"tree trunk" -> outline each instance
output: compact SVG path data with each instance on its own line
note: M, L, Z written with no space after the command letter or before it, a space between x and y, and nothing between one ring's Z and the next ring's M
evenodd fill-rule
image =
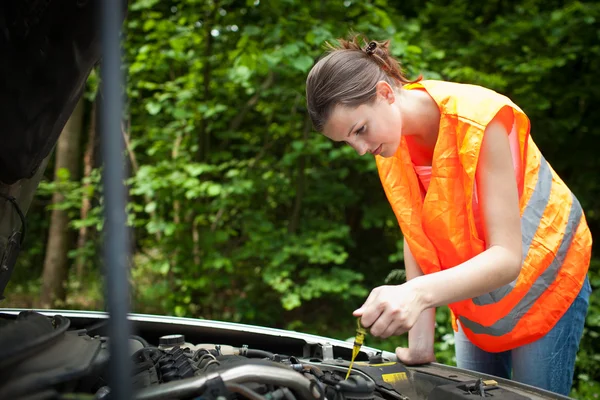
M54 209L52 211L42 278L42 288L40 303L42 308L54 307L58 301L64 301L66 296L66 285L68 265L68 254L71 236L68 227L69 219L66 211ZM83 115L84 101L82 97L65 126L57 143L55 163L55 180L58 180L62 169L68 170L70 179L77 179L78 172L79 152ZM56 204L64 200L64 196L55 191L51 204Z
M95 99L91 107L91 111L87 142L84 157L84 166L83 177L86 178L90 177L93 170L95 160L94 159L96 139L96 126L97 104ZM80 211L80 219L85 221L91 209L91 199L89 193L89 183L85 183L83 192L82 205ZM76 275L79 282L83 283L85 278L85 256L79 255L76 261ZM79 229L77 246L78 250L82 251L88 239L89 234L89 230L87 226L83 226Z

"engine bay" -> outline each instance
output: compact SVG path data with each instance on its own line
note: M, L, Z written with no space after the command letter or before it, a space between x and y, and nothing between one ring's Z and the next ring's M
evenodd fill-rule
M446 376L404 366L384 352L361 352L349 378L345 379L349 364L348 353L329 343L317 343L304 340L301 347L295 345L298 341L268 332L244 332L214 327L209 329L180 326L165 323L151 325L146 321L137 325L136 334L129 338L129 348L133 367L129 379L134 388L136 399L277 400L356 400L463 399L477 397L495 397L499 399L527 399L548 398L532 392L530 396L489 378L457 375ZM111 391L107 379L111 339L103 335L108 319L82 319L29 311L0 316L0 399L109 399ZM198 335L211 340L197 343Z

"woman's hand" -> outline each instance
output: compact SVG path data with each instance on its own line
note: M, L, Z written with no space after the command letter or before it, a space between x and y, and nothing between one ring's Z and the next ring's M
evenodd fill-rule
M419 279L414 279L404 284L395 286L381 286L373 289L364 304L358 309L353 312L353 316L361 317L361 324L366 328L370 328L370 333L374 336L383 338L387 338L394 335L400 335L410 330L416 322L421 313L425 308L423 300L421 295L414 284Z
M366 328L370 328L370 333L374 336L385 338L395 335L400 335L410 330L409 339L409 348L396 347L396 355L399 361L407 365L424 364L437 360L433 351L433 330L435 314L435 309L425 309L418 290L412 282L416 280L412 280L402 285L394 286L381 286L373 289L363 306L355 311L354 315L361 318L361 324Z

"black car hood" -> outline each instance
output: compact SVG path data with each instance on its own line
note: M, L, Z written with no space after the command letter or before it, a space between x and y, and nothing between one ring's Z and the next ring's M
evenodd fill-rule
M101 36L98 0L7 0L0 2L0 120L2 124L0 137L0 301L12 273L23 238L25 215L51 153L65 125L84 91L89 73L101 57ZM121 4L126 9L128 2L123 0Z
M49 155L84 89L86 81L91 69L100 57L100 31L98 27L95 1L33 1L11 0L0 3L0 119L2 123L0 155L0 182L10 186L19 180L33 177L43 159Z

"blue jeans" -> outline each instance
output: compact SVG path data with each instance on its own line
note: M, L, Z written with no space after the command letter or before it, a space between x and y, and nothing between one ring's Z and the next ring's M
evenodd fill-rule
M459 331L455 333L455 350L458 367L504 378L510 379L512 370L512 379L533 386L564 395L568 395L571 389L574 371L575 360L583 330L591 291L591 286L587 277L579 294L567 311L548 334L534 342L511 350L499 353L490 353L482 350L471 343L459 327Z

